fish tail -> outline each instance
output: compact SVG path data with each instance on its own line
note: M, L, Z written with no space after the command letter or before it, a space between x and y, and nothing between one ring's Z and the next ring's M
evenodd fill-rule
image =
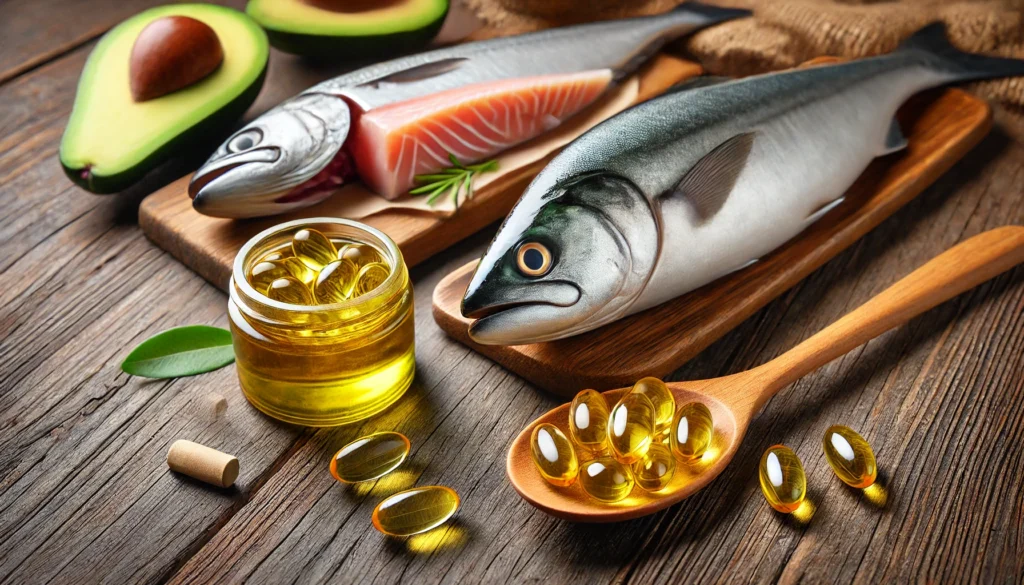
M957 81L965 81L1017 76L1024 76L1024 60L989 56L961 51L952 45L946 35L946 25L941 22L936 22L923 27L899 45L899 51L908 51L923 52L938 61L937 66L954 74Z
M707 25L734 19L746 17L752 14L751 10L715 6L693 1L682 3L672 10L672 12L685 13L700 16L707 20Z

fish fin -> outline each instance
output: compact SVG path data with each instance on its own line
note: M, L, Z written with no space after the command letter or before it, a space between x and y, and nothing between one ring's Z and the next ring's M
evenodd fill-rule
M751 132L734 136L716 147L696 163L685 175L668 196L677 195L686 198L693 206L702 224L712 218L723 206L747 160L753 144L755 133Z
M469 58L461 57L455 57L430 62L394 72L359 84L359 86L379 87L380 83L409 83L439 76L459 68Z
M906 148L908 144L907 140L900 128L898 121L894 117L891 121L882 150L879 154L879 156L890 154Z
M811 213L805 221L807 225L813 224L830 211L841 204L845 199L845 195L825 204L815 211Z
M698 76L678 83L670 87L665 93L674 93L696 89L720 84L726 82L733 80L725 76Z
M1024 75L1024 59L1003 58L965 52L952 45L946 36L946 25L941 22L935 22L920 29L900 44L899 52L919 51L928 55L939 69L951 72L957 81L965 81Z

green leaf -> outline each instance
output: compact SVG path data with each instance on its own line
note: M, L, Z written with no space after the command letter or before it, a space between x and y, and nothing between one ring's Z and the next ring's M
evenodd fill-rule
M150 338L138 345L125 359L121 365L122 370L128 374L151 378L168 378L194 375L218 369L235 361L230 331L224 329L203 325L194 325L169 329Z

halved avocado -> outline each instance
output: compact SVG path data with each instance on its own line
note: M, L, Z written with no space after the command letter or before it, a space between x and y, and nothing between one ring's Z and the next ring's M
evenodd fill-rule
M435 37L443 24L449 5L448 0L249 0L246 10L268 33L272 45L283 51L299 55L346 61L351 60L379 59L416 50L426 45Z
M207 4L181 4L153 8L129 18L108 32L100 41L88 59L80 79L72 113L60 144L60 159L66 173L74 182L95 193L113 193L128 187L160 163L177 154L228 131L254 101L262 86L269 56L268 40L263 30L250 18L240 11ZM213 73L191 85L155 99L139 102L133 101L129 77L129 62L134 42L144 27L155 19L173 15L187 16L207 24L215 31L223 48L223 62Z

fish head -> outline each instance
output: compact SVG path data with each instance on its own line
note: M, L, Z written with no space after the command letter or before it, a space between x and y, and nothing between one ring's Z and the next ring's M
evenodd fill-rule
M559 339L594 328L621 316L642 289L652 269L655 245L639 240L656 238L656 225L646 199L630 180L604 173L589 173L551 189L537 206L522 205L530 196L529 190L502 227L478 266L462 302L461 309L464 316L475 319L469 330L470 337L478 343L490 345L514 345Z
M312 204L326 197L327 193L320 190L308 197L288 197L295 189L314 179L332 163L341 150L349 132L351 114L347 103L340 97L328 94L306 92L285 102L264 114L228 138L194 175L188 188L195 210L207 215L222 217L252 217L275 214Z

